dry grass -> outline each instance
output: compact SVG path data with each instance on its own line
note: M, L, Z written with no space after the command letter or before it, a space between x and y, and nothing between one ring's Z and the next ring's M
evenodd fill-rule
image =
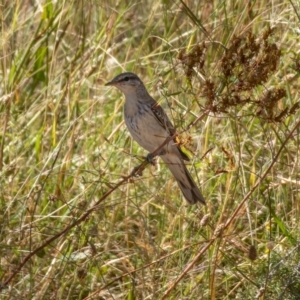
M299 35L300 7L296 1L258 1L150 1L142 2L118 1L56 1L7 1L2 3L1 18L0 155L0 195L1 299L300 299L299 250L299 91ZM141 177L130 177L133 168L143 162L145 151L132 141L122 121L122 96L116 91L102 85L123 70L136 72L143 79L152 95L164 106L179 131L184 131L180 140L194 154L190 169L207 199L207 207L187 207L176 184L164 166L147 168Z

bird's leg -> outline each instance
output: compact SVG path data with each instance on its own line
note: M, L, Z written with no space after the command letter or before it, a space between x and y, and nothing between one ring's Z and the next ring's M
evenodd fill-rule
M132 175L136 177L142 176L142 173L145 168L145 165L141 164L138 166L134 167L131 173L131 175ZM155 155L154 157L150 152L146 157L147 162L152 165L155 166L156 166L156 162L157 162Z
M156 156L153 156L150 152L146 157L147 162L156 168L157 166L157 161L158 157L156 157L160 155L160 154Z
M148 153L147 157L146 155L146 161L147 159L148 163L154 166L156 165L156 161L155 157L153 157L151 153Z
M131 173L131 175L135 177L139 177L143 175L142 173L143 173L144 168L140 165L135 167L134 167Z
M152 166L156 166L156 158L157 156L161 156L166 154L166 152L163 148L158 154L154 156L150 153L149 152L147 156L146 157L146 158L149 164L154 165Z

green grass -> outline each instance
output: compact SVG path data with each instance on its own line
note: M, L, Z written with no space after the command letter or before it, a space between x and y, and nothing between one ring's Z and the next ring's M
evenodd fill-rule
M300 5L295 1L214 1L118 1L62 1L4 2L1 9L0 162L0 203L1 299L299 299L299 145L299 37ZM164 107L179 131L183 131L182 140L194 154L189 169L201 188L208 206L187 206L174 180L161 161L157 168L147 167L141 177L130 177L132 170L141 163L146 153L130 137L122 118L123 97L117 90L105 87L105 83L124 70L136 72L145 83L150 93ZM196 120L188 130L188 125Z

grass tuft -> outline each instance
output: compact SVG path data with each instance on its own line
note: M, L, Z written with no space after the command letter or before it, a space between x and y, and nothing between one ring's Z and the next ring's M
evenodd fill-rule
M118 1L57 2L47 1L4 1L1 12L0 117L0 247L1 253L0 276L1 299L259 299L299 299L299 92L299 8L295 1L186 1ZM146 153L131 139L123 121L122 110L124 100L118 91L104 87L104 83L124 70L135 72L142 78L151 94L166 110L181 135L178 140L192 159L188 167L207 199L207 207L187 206L173 178L161 161L156 167L148 166L144 159ZM132 170L139 165L142 176L132 176Z

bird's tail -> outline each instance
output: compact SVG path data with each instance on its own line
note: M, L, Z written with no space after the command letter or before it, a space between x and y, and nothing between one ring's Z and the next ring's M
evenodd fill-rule
M160 157L166 164L175 178L185 198L190 204L194 204L199 202L205 205L206 204L203 196L200 190L192 178L183 161L177 154L169 153Z

